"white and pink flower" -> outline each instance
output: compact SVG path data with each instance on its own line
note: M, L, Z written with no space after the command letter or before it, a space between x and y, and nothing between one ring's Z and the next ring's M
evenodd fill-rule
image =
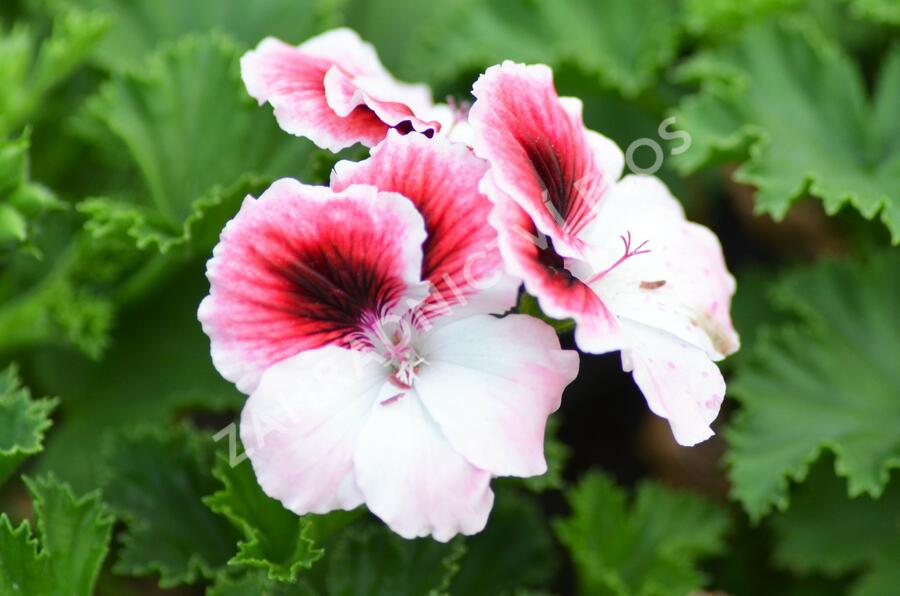
M715 361L737 350L739 343L728 313L735 284L726 267L718 240L707 228L686 221L681 205L656 177L622 176L624 159L614 142L584 127L578 99L558 97L549 67L508 62L488 69L473 86L476 99L469 116L475 152L491 164L480 186L495 205L490 218L499 235L500 249L509 273L521 278L549 316L576 320L575 340L582 350L598 354L621 349L624 370L631 371L654 413L668 419L678 442L690 446L713 435L710 424L717 416L726 386Z
M256 49L245 54L241 60L242 77L250 95L262 104L267 102L272 105L278 124L288 133L308 138L321 148L337 152L358 142L371 147L382 141L390 128L405 132L417 131L430 137L440 129L438 121L422 119L433 109L430 90L426 85L414 85L398 82L383 67L373 47L360 39L356 32L345 28L339 28L319 35L295 47L274 38L265 38Z
M547 469L543 450L545 423L579 369L576 352L562 350L553 328L535 318L506 312L515 304L521 281L549 316L576 320L575 341L583 351L601 353L617 350L655 413L668 419L678 442L689 446L709 437L726 388L716 363L739 347L728 310L735 287L716 237L707 228L688 222L679 203L657 178L623 175L623 154L612 141L584 127L579 100L558 97L549 67L505 63L488 69L475 84L472 110L432 104L428 87L400 84L381 66L373 48L348 29L337 29L294 47L269 38L241 59L242 76L252 97L272 105L281 128L335 152L358 141L372 148L368 160L336 164L329 187L309 186L286 178L275 183L257 199L249 197L223 231L206 271L212 288L198 312L218 371L250 396L242 413L241 436L262 489L299 515L366 506L403 537L432 536L441 541L482 530L492 506L491 477L540 475Z
M258 199L248 197L237 216L227 225L207 269L212 288L198 315L212 341L213 359L220 373L250 395L241 417L241 436L263 490L299 515L353 508L363 503L403 537L432 535L440 541L482 530L493 503L492 476L534 476L547 470L542 446L547 416L558 408L563 389L577 374L577 353L562 350L551 326L522 314L496 318L514 304L519 282L504 276L494 230L486 222L491 205L477 189L487 165L459 143L391 132L366 161L337 165L330 189L281 179Z

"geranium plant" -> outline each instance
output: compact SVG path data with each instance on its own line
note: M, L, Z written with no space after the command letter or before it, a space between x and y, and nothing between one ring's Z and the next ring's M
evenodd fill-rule
M891 596L900 592L900 368L900 214L900 49L900 13L892 0L553 0L303 0L11 0L0 12L0 595L57 596L153 594L262 595L650 595L797 593Z

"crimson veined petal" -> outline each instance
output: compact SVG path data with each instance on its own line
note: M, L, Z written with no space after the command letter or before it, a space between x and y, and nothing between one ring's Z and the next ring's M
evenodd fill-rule
M431 107L430 91L423 85L411 85L398 82L384 69L371 45L362 41L354 31L342 28L323 33L296 47L273 38L264 39L256 49L248 52L241 59L242 77L249 93L262 104L268 102L273 106L279 125L287 132L308 138L322 148L337 151L358 142L372 147L382 139L391 127L405 132L416 131L432 136L439 128L439 123L423 120L416 114L425 114Z
M425 313L441 314L465 308L468 312L502 313L514 305L519 282L504 273L495 229L487 222L492 203L479 191L479 182L487 170L487 164L472 153L466 146L442 138L428 139L420 135L401 135L392 130L385 140L373 149L369 158L360 162L342 161L336 165L330 183L337 191L353 184L370 184L382 190L396 192L410 199L423 216L428 237L423 246L423 265L422 278L432 284L433 290L423 307Z
M212 357L219 372L246 394L253 391L263 371L272 364L303 351L329 345L348 345L382 315L395 307L420 284L421 247L425 234L421 216L408 199L367 186L351 186L338 194L325 187L308 186L286 178L273 184L259 199L247 198L235 218L227 224L206 268L211 287L198 312L205 332L210 336Z
M498 476L534 476L545 472L544 444L545 426L548 416L558 408L563 390L576 376L578 369L578 353L560 349L559 339L552 327L533 317L513 314L500 319L486 315L464 318L437 328L427 336L422 355L427 364L416 378L416 388L426 408L454 448L473 464Z
M621 345L618 321L614 315L592 289L568 270L566 261L555 252L552 238L539 231L528 213L495 185L492 170L482 180L481 187L492 200L494 205L489 220L498 233L499 247L507 270L510 274L523 280L527 291L538 299L542 310L549 316L558 319L574 319L576 323L575 335L578 346L583 350L598 353L619 349Z
M605 191L621 174L623 160L617 146L596 133L588 133L582 123L580 102L573 99L559 99L553 83L552 71L546 65L524 65L508 61L488 69L473 86L476 100L468 116L474 130L473 145L476 153L490 162L496 187L528 213L539 231L552 238L557 253L564 257L580 257L582 244L577 235L592 221Z

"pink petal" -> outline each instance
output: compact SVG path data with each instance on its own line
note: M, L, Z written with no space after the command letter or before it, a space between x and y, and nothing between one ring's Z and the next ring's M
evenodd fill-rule
M353 186L341 193L283 178L271 186L258 200L248 197L233 220L226 225L206 269L211 286L210 294L201 304L198 316L211 340L213 361L220 373L246 393L252 392L264 370L275 363L303 351L334 344L345 346L366 322L394 307L419 281L421 265L421 245L426 235L421 217L409 201L393 193L379 193L373 187Z
M620 348L621 342L617 320L591 288L571 274L566 267L567 263L556 253L551 239L538 232L533 221L524 210L495 185L492 170L483 178L481 188L494 203L489 221L498 232L499 246L508 273L523 280L527 291L537 298L544 313L556 319L574 319L576 323L575 336L578 346L584 351L601 353Z
M273 365L265 373L243 409L240 429L242 441L252 463L259 484L267 494L297 514L324 513L337 509L352 509L364 501L354 478L352 456L359 432L386 382L387 375L379 362L362 360L365 354L331 346L321 349L307 351Z
M424 111L430 108L430 94L425 86L405 85L394 80L381 64L373 48L348 29L338 29L321 34L296 48L273 38L264 39L256 49L246 53L241 60L242 76L249 93L261 103L268 102L273 106L279 125L289 133L309 138L320 147L336 151L360 142L368 146L376 145L392 127L432 134L440 127L436 122L426 122L416 117L414 110Z
M719 359L737 350L740 342L730 319L730 303L736 284L727 269L718 239L705 227L686 221L681 205L657 178L628 175L607 193L593 226L581 236L590 247L593 270L575 272L587 281L620 259L624 253L623 237L630 240L632 250L643 243L642 253L628 258L589 285L621 320L635 321L667 332L703 350L713 359Z
M385 140L373 149L369 158L360 162L343 161L336 165L331 181L332 189L341 190L352 184L370 184L382 190L396 192L410 199L423 216L428 237L423 246L424 259L422 277L435 285L427 307L438 313L464 306L472 312L503 313L515 304L519 282L503 274L503 263L497 247L497 233L487 222L492 204L478 190L479 181L487 170L487 164L475 156L465 146L440 138L430 140L420 135L401 135L392 131Z
M424 409L417 394L412 391L392 401L375 405L359 436L354 457L357 482L371 511L385 522L395 532L406 538L430 536L445 543L458 533L470 535L483 530L493 503L493 494L489 486L490 473L474 466L456 452Z
M692 446L714 435L710 425L717 416L725 393L725 383L718 368L703 351L666 332L636 323L622 321L622 325L631 347L622 351L623 370L633 371L634 379L644 395L651 410L657 415L668 419L676 441L683 446Z
M433 330L426 336L423 356L427 363L416 378L416 388L426 408L455 449L474 465L495 475L532 476L545 473L544 436L546 420L559 406L563 390L578 373L578 354L573 351L561 350L558 338L552 327L535 318L523 315L510 315L501 319L483 315L461 319Z
M615 145L594 133L588 134L581 119L581 104L576 100L561 100L556 93L551 70L545 65L523 65L507 61L486 71L473 86L473 93L477 99L470 111L469 120L474 128L474 151L491 163L495 185L523 209L534 221L537 228L552 238L558 253L566 258L581 255L581 243L576 236L593 220L595 210L606 189L621 174L622 158Z

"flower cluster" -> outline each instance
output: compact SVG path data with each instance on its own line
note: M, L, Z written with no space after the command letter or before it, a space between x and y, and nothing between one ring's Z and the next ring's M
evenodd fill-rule
M271 104L280 127L334 152L359 142L371 148L367 160L337 163L328 188L285 179L276 182L258 198L249 197L224 231L207 268L211 291L198 310L218 371L249 396L241 418L241 437L263 490L299 515L354 508L363 503L402 537L430 536L443 541L483 529L493 502L492 476L534 476L546 472L543 444L546 421L579 368L577 352L562 349L554 329L536 318L510 313L522 283L549 316L576 320L575 342L582 351L598 354L618 350L653 412L668 419L678 442L689 446L709 437L726 388L715 362L739 347L728 313L734 285L714 234L686 220L679 203L655 177L622 176L623 154L612 141L584 127L579 100L558 97L549 67L506 62L488 69L474 85L471 110L432 104L428 87L399 83L386 72L373 50L352 31L339 28L294 47L268 38L241 60L243 80L254 99Z

